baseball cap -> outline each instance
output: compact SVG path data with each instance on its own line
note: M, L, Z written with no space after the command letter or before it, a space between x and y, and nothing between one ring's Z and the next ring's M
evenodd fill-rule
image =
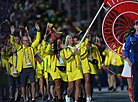
M138 20L135 20L135 24L137 24L138 22Z

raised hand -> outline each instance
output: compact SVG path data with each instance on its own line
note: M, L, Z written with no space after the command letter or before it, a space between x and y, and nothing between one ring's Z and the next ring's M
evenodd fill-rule
M1 52L6 50L6 46L4 44L4 46L1 50Z
M90 28L87 29L89 34L90 31Z
M63 50L64 47L63 40L60 45L60 49L61 47Z
M51 48L54 48L54 44L53 42Z
M30 42L31 44L32 42L31 38L28 33L28 38Z
M47 34L44 35L44 40L46 40L47 36Z
M78 52L78 48L75 48L74 53Z
M15 28L13 24L10 28L11 30L12 35L13 34L15 30Z
M35 26L36 29L39 30L40 30L39 24L36 23Z
M54 39L52 38L50 38L50 43L53 43L54 41Z

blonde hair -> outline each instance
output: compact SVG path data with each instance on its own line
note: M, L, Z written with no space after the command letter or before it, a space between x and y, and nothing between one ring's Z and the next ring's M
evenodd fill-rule
M68 45L68 37L71 35L67 35L65 41L65 47L69 46Z

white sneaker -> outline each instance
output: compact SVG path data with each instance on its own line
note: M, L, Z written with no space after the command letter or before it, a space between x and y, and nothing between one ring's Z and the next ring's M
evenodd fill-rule
M50 99L50 95L47 100L50 101L51 97Z
M86 102L91 102L91 97L86 97Z
M68 97L68 95L65 96L66 102L70 102L70 97Z

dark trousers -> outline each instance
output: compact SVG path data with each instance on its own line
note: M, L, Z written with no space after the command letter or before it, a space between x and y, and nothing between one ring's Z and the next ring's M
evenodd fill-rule
M30 68L23 68L22 72L20 73L21 81L23 87L26 87L28 79L29 79L31 83L35 83L35 71L32 67Z
M137 102L138 102L138 64L136 62L134 65L133 63L132 70L133 77L134 87L134 101Z

